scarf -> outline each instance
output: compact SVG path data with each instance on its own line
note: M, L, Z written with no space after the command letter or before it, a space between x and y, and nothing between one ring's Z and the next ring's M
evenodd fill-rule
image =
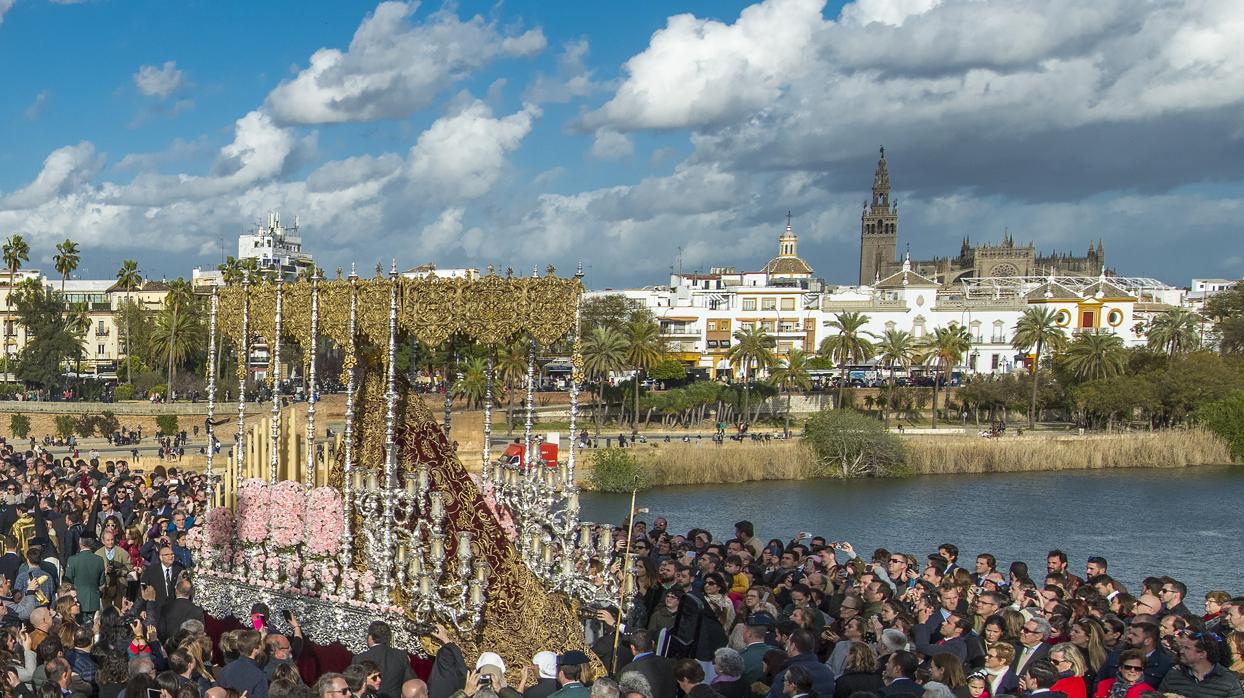
M1118 677L1113 685L1112 685L1107 698L1126 698L1126 694L1135 683L1129 683Z

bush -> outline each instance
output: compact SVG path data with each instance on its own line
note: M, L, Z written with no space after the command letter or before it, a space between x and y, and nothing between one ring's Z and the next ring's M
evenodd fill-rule
M77 420L71 415L57 415L54 419L55 427L57 436L63 439L67 439L73 435Z
M161 414L156 416L156 424L161 433L165 436L171 436L178 433L178 417L174 414Z
M1228 444L1233 458L1238 461L1244 460L1244 391L1235 391L1227 396L1202 406L1195 412L1195 419Z
M119 431L120 426L119 421L113 412L109 411L104 411L95 421L95 426L101 436L106 436L115 432Z
M10 430L14 437L20 439L24 439L29 436L31 428L31 423L29 417L24 414L12 414L10 420Z
M817 464L817 475L847 478L901 475L905 459L904 445L900 439L887 431L881 422L852 410L831 410L817 413L808 420L805 426L804 441L812 448Z
M120 401L126 401L134 399L135 390L133 385L118 385L114 391L115 400Z
M167 397L167 386L163 383L152 385L147 391L148 396L156 395L162 397Z
M652 476L649 466L637 459L634 454L626 449L614 448L593 450L590 457L593 464L593 470L591 481L594 489L607 492L629 492L633 490L644 490L651 486Z
M686 365L676 359L665 359L657 363L647 372L650 379L660 381L681 381L687 378Z
M95 432L96 423L97 417L89 414L83 414L76 419L74 426L74 430L78 436L84 438L91 437Z
M0 383L0 399L13 399L19 394L24 393L24 386L19 383Z

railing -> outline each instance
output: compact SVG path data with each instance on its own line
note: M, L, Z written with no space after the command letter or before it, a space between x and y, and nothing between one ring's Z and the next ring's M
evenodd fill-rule
M877 299L866 301L836 301L826 300L822 302L821 310L827 312L886 309L907 309L907 303L901 299Z

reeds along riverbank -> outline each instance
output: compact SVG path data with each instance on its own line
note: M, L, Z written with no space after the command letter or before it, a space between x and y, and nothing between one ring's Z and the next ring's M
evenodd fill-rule
M914 474L1021 472L1139 467L1162 468L1178 468L1196 465L1223 464L1232 462L1229 449L1223 440L1208 431L1193 429L1104 435L985 439L977 437L911 437L906 440L908 470Z
M1138 467L1177 468L1198 465L1231 463L1229 450L1221 439L1204 430L1174 430L1156 432L1078 436L1045 436L993 439L968 436L912 436L904 438L907 475L1050 471ZM646 453L641 449L635 454L652 473L652 486L729 483L768 480L794 480L815 477L817 468L810 448L796 440L766 444L658 444Z

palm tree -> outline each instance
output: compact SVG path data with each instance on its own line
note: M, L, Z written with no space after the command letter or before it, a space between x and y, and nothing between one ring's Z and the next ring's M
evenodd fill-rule
M187 281L180 277L168 284L169 288L164 300L164 306L152 337L152 343L163 347L163 350L157 350L157 354L168 354L168 398L172 401L175 397L174 383L176 363L184 359L194 345L189 336L178 339L178 333L191 327L193 323L184 322L182 318L191 319L190 307L194 299L192 287ZM167 336L163 341L157 339L157 335L161 330L161 323ZM274 367L278 374L280 367Z
M29 261L29 246L20 234L14 234L7 239L3 246L3 261L9 272L9 285L8 304L11 308L13 304L13 293L16 287L16 273L20 269L22 262Z
M464 396L467 409L476 409L483 405L486 396L487 370L485 360L481 357L476 356L468 359L462 366L462 372L454 388L454 393Z
M127 301L130 293L142 287L142 280L141 273L137 266L137 262L133 260L124 260L116 276L119 285L127 294ZM126 353L128 366L127 375L127 383L132 385L132 362L131 341L130 337L131 333L130 323L127 315L126 338Z
M495 365L495 376L504 385L507 398L507 433L512 434L514 425L513 414L513 400L518 387L525 378L528 366L527 355L527 344L522 341L516 341L506 346L497 357Z
M742 368L744 383L744 396L743 418L748 420L749 400L749 386L752 376L751 370L754 365L758 370L770 367L775 363L774 338L758 325L754 325L735 332L733 336L735 341L727 351L726 356L732 367Z
M826 326L838 332L823 340L819 348L819 354L840 364L840 381L837 397L837 407L841 408L844 388L847 381L847 369L849 364L863 362L873 357L876 353L876 348L866 336L874 336L870 333L862 330L869 320L868 316L858 312L843 312L835 315L834 320L828 322Z
M629 321L623 330L626 341L626 364L635 370L634 403L634 411L632 425L632 440L637 435L639 423L639 403L640 385L645 372L661 360L664 352L664 345L660 335L659 325L653 320L641 317Z
M221 273L223 283L228 286L236 284L241 282L243 277L242 272L242 265L239 260L232 256L228 256L225 262L218 265L217 269Z
M1122 339L1111 333L1086 332L1079 335L1066 351L1064 361L1067 368L1081 380L1092 380L1110 378L1122 374L1127 364L1127 354Z
M1182 308L1176 308L1154 317L1147 330L1147 345L1150 349L1166 351L1170 356L1197 348L1199 344L1199 330L1201 319L1196 313Z
M918 350L915 340L911 333L903 330L893 329L886 329L876 344L877 358L890 369L890 378L893 383L896 367L908 368L915 362Z
M587 378L598 380L598 399L594 415L597 436L600 432L601 420L600 404L604 402L605 388L610 374L622 369L626 364L628 346L626 338L617 330L608 326L597 326L584 339L582 347L584 370Z
M1039 306L1026 308L1014 327L1015 333L1011 345L1018 351L1026 352L1035 347L1032 372L1033 383L1030 400L1029 419L1029 430L1035 428L1036 409L1038 393L1040 363L1043 349L1048 348L1055 352L1065 349L1067 339L1063 329L1059 325L1056 312L1049 307Z
M80 260L78 244L67 238L56 246L57 253L54 257L54 264L56 271L62 275L61 294L64 295L66 279L77 269Z
M309 282L316 278L324 278L324 273L323 269L314 265L312 265L301 269L296 279Z
M927 360L941 369L943 380L948 377L952 369L960 363L965 353L971 349L972 340L967 328L952 322L948 326L935 328L932 333L926 338ZM937 416L938 378L935 372L934 378L931 428L936 428Z
M789 434L789 428L791 408L791 392L795 389L806 391L810 389L812 384L812 379L809 373L809 363L811 358L804 350L797 348L792 348L787 354L784 361L773 371L773 382L787 390L787 401L785 419L785 430Z

